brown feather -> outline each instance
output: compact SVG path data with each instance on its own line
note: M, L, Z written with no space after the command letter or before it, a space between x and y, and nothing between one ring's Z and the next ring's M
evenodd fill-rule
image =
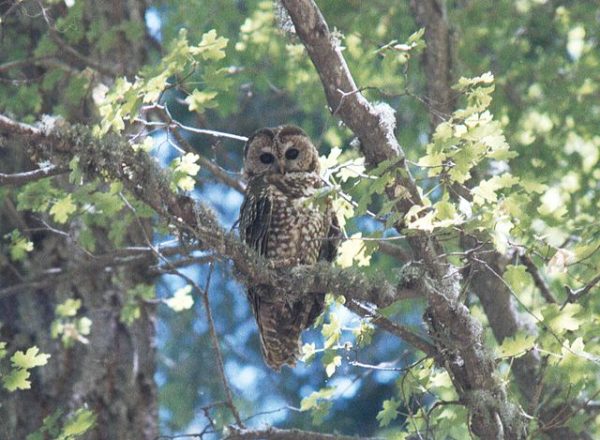
M310 265L321 259L332 261L335 257L340 232L336 217L328 204L325 209L311 205L311 198L323 184L319 176L318 152L302 130L293 126L284 126L271 129L261 129L252 136L246 145L244 171L249 180L244 201L240 213L239 225L241 238L261 255L271 260L280 267L302 264ZM312 293L290 303L283 292L279 293L276 286L261 285L248 287L248 294L259 329L262 352L266 362L271 368L278 370L284 365L294 365L299 355L299 341L302 331L313 324L324 308L324 293ZM287 149L298 149L297 158L289 159ZM262 158L266 154L272 156L272 162L264 162Z

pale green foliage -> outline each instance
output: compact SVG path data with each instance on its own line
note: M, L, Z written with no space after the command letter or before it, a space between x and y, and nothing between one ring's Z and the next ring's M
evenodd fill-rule
M44 418L42 426L36 431L27 436L25 440L43 440L50 436L54 440L74 440L80 437L91 429L96 424L96 416L92 411L84 407L79 409L65 417L63 417L63 411L59 409L55 410L52 414ZM63 423L60 423L61 418L63 418Z
M192 285L186 285L175 292L172 297L164 300L164 302L168 307L177 312L190 309L193 306L194 302L193 298L191 294L192 290Z
M327 377L331 377L335 372L337 368L341 365L342 357L331 350L327 350L324 354L322 359L323 367L324 365Z
M21 232L18 230L14 230L9 234L5 235L5 237L10 239L10 259L16 262L24 260L29 252L33 251L34 247L32 242L27 238L21 235Z
M199 155L192 153L187 153L182 156L175 159L174 160L171 165L173 172L172 179L176 186L185 191L189 191L193 190L195 182L194 178L200 169L200 166L196 163L199 159Z
M327 349L333 347L339 340L341 336L341 324L337 315L334 311L329 314L329 323L322 325L322 334L325 339L324 347Z
M91 331L92 320L85 316L77 317L78 312L82 304L80 299L74 299L70 298L56 306L55 313L56 317L51 324L50 331L52 338L56 338L60 337L62 343L65 348L71 347L76 342L88 345L89 341L87 338Z
M127 325L131 325L136 320L140 318L141 314L141 303L144 301L151 301L155 296L155 286L150 284L139 284L125 292L125 302L121 310L120 320Z
M169 51L157 65L144 69L133 83L125 78L118 78L113 87L104 94L98 94L97 104L102 120L99 126L94 129L99 136L111 130L119 132L124 129L126 121L131 121L136 117L142 105L158 103L166 89L179 82L178 76L183 75L187 78L197 71L202 70L203 62L213 63L225 57L224 49L227 44L227 39L217 36L216 31L212 30L204 34L199 44L193 46L189 43L186 29L181 29L177 39L171 42ZM216 90L196 90L186 100L191 110L198 111L217 105L211 101L218 95ZM224 77L226 71L217 71L211 65L203 70L209 77L207 82L214 86L218 77Z
M206 92L200 91L196 89L184 100L188 105L189 111L193 111L200 112L207 108L215 107L218 104L213 100L217 96L217 92Z
M368 346L371 343L373 334L374 334L375 328L368 320L361 320L359 326L354 329L353 332L357 345L360 347Z
M0 376L2 379L3 386L7 391L12 392L18 390L31 389L30 374L30 369L46 365L50 356L49 354L40 353L38 346L33 346L24 351L16 351L10 359L11 363L10 367L0 368ZM7 356L6 342L0 342L0 360Z
M51 208L49 212L57 223L63 224L66 223L70 215L76 211L76 206L73 202L71 193L56 201Z
M383 427L389 425L391 421L395 420L398 415L398 409L402 403L394 399L384 400L382 410L377 414L376 418L379 422L380 426Z
M536 336L523 333L520 333L512 337L505 338L501 345L497 349L497 357L500 358L513 357L515 358L523 355L534 347Z
M319 2L358 86L371 101L384 100L397 110L398 136L424 201L405 214L398 212L397 203L409 194L394 181L405 176L395 160L366 169L358 149L347 146L352 135L327 114L318 76L297 37L288 37L278 28L272 1L218 2L218 13L206 18L214 2L160 2L164 57L135 75L118 79L107 89L90 70L67 72L59 66L36 66L44 75L42 83L10 88L4 85L20 78L20 71L0 86L0 109L32 122L46 105L45 92L64 89L64 99L51 111L67 115L77 111L91 92L103 119L96 133L122 130L139 115L141 108L165 103L167 94L181 93L182 109L200 113L209 125L242 128L292 121L305 128L328 154L321 163L332 189L319 195L318 203L330 197L347 238L340 247L340 265L392 277L394 260L372 252L377 242L370 241L390 232L360 230L358 218L366 215L385 230L404 221L403 236L425 232L440 238L453 265L466 268L472 263L459 247L462 234L474 236L511 258L501 277L511 291L518 311L531 319L534 331L505 339L494 351L511 399L520 399L512 386L514 359L535 348L543 361L541 409L561 401L578 408L598 391L598 285L569 304L567 294L586 287L600 271L598 214L599 204L598 67L597 19L588 2L557 3L534 0L512 2L470 2L468 8L449 2L448 19L455 32L452 49L458 54L453 70L461 77L455 89L459 97L456 108L426 141L428 126L423 73L418 56L424 49L424 31L415 29L407 2ZM115 183L86 183L75 158L71 164L73 190L59 189L54 179L43 179L17 189L17 209L41 213L64 229L69 221L78 220L77 244L94 253L96 245L95 228L108 229L110 238L118 247L135 216L148 217L153 214ZM457 400L449 375L427 360L397 373L397 388L375 403L384 405L376 419L389 426L378 434L393 437L470 438L468 414L463 406L447 403ZM373 324L365 320L342 324L333 307L322 328L323 343L304 344L305 362L321 355L325 377L334 377L355 347L372 349ZM70 44L98 48L102 54L114 49L115 35L123 31L131 42L144 36L144 29L131 24L103 33L97 25L86 31L81 1L55 22L63 38ZM73 299L59 305L53 330L79 337L89 332L90 321L77 316L82 305ZM302 410L311 411L314 423L322 423L341 394L328 387L302 399ZM172 188L193 191L199 158L187 153L172 163ZM126 293L120 320L129 325L141 316L141 304L155 299L152 286L139 285ZM8 61L31 58L23 47L34 47L33 57L45 58L60 51L48 36L38 42L16 39ZM549 305L516 254L523 252L532 258L557 303ZM27 264L32 242L15 230L7 247L12 260ZM494 345L482 307L471 294L468 278L464 288L472 315L484 323L488 345ZM164 302L178 310L193 306L189 285ZM599 432L582 409L567 422L572 429L591 429L592 436ZM28 383L29 371L20 368L3 375L12 386ZM381 312L391 319L403 319L413 304L396 304ZM34 440L61 435L58 415L50 428ZM151 138L137 139L134 149L148 151L154 146ZM178 393L172 406L175 419L184 402ZM565 389L545 394L554 384L569 384ZM0 358L6 357L6 344L0 343ZM181 430L189 420L179 418L176 424ZM235 42L227 49L227 39L218 35L226 35ZM133 206L135 214L125 207L124 198ZM344 302L328 296L328 304ZM539 425L533 412L532 431ZM286 101L283 113L277 99ZM242 124L230 124L243 116Z
M301 401L300 411L311 411L312 418L314 425L320 425L331 409L332 404L332 400L335 396L335 388L326 387L312 393Z
M349 267L354 265L361 266L368 266L370 261L370 256L366 252L367 250L365 244L361 239L363 233L355 233L339 246L336 262L340 267Z

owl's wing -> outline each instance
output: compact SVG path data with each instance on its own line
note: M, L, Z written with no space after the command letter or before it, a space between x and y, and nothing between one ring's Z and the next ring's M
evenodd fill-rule
M294 365L297 357L299 335L303 327L299 320L302 316L300 302L292 306L284 301L265 300L265 297L272 297L273 287L264 285L248 286L247 295L258 324L261 347L264 359L270 367L277 371L284 365ZM268 234L271 223L273 204L269 193L261 179L249 183L245 199L240 210L239 228L241 239L254 249L261 255L267 255Z
M339 223L337 216L332 210L329 214L330 220L330 225L327 234L326 240L323 240L319 253L318 260L325 260L331 262L336 258L338 248L343 235Z
M332 210L328 213L330 223L326 239L322 241L321 247L319 251L318 260L333 261L336 257L338 247L342 237L342 233L337 216ZM324 294L312 294L313 302L309 309L306 327L312 326L316 320L324 310Z
M261 255L266 255L268 239L268 232L270 227L272 215L272 204L266 186L250 182L246 196L240 210L239 228L241 239Z

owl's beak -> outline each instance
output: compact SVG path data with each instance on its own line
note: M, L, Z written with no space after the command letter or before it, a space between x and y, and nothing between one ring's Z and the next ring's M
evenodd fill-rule
M285 174L285 162L284 160L280 160L278 161L279 169L281 174Z

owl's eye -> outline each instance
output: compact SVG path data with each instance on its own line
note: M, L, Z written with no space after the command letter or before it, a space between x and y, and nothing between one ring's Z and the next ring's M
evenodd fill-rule
M289 148L285 153L285 157L288 159L292 160L297 158L299 154L299 150L295 148Z
M273 163L274 159L274 155L270 153L262 153L259 158L260 158L260 161L264 164L268 164Z

